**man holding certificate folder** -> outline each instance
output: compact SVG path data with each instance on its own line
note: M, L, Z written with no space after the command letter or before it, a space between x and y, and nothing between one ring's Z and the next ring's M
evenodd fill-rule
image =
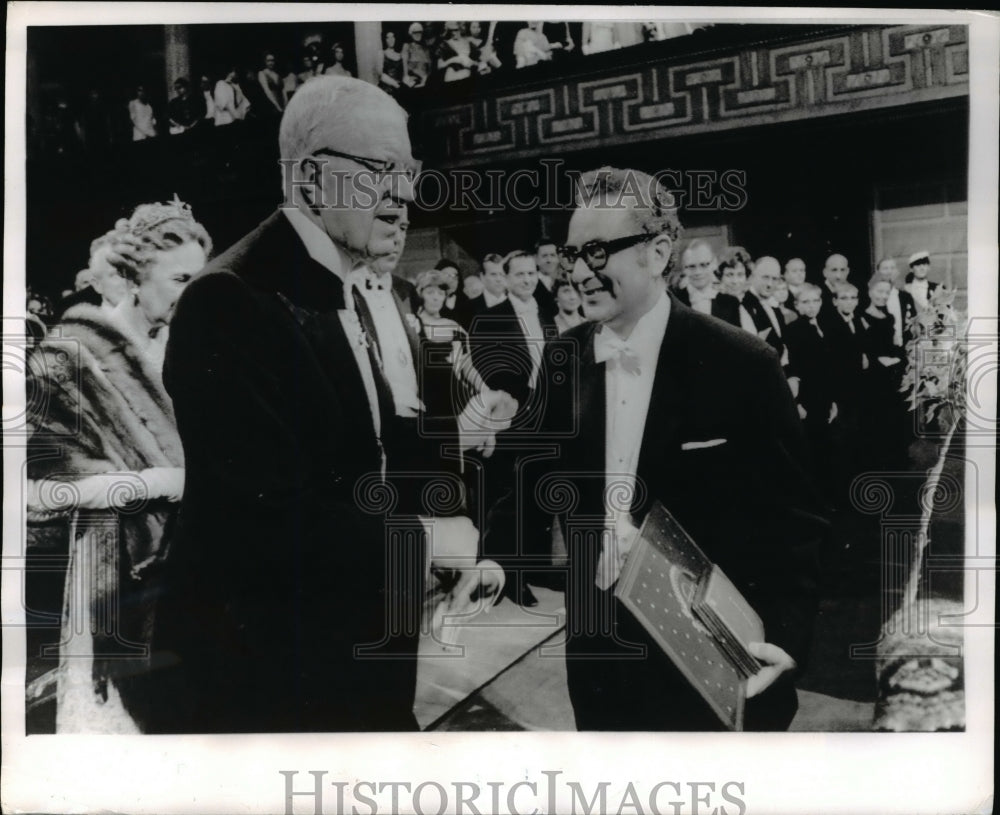
M508 494L494 509L488 535L519 536L523 551L532 551L530 536L544 535L554 513L559 517L568 553L566 658L569 690L579 730L717 730L727 726L696 686L716 677L685 646L695 628L685 620L658 624L664 636L654 636L618 598L615 589L644 519L659 501L760 617L767 641L748 645L761 668L740 685L741 727L753 730L786 730L798 708L793 680L807 653L815 610L816 548L824 523L805 466L803 440L794 402L775 353L758 338L688 308L667 293L663 278L681 230L671 196L643 172L605 168L582 177L561 260L580 290L587 322L565 334L575 350L546 354L539 383L545 403L543 431L559 454L525 463ZM673 571L650 569L637 582L655 611L657 594L685 592Z

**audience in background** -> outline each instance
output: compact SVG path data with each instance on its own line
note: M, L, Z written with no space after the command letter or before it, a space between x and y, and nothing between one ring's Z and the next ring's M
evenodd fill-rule
M343 45L336 41L331 47L330 51L332 63L325 69L325 75L335 75L353 77L352 73L345 65L346 53Z
M266 100L272 109L272 113L279 113L283 111L285 104L283 88L283 81L276 70L277 60L275 53L269 52L264 55L264 67L257 73L257 79Z
M199 125L205 116L204 99L199 95L191 93L190 84L185 77L180 77L174 81L174 88L177 95L171 100L168 106L169 122L169 131L172 136L183 133Z
M383 41L382 66L378 87L395 97L403 85L404 75L404 68L402 56L396 45L396 33L392 30L384 30L382 36Z
M433 64L431 53L424 40L424 28L420 22L414 22L409 27L408 31L409 41L403 45L401 53L404 69L403 81L408 87L415 88L425 87L432 72Z
M133 142L157 137L156 120L153 109L148 100L145 87L140 85L136 90L136 96L128 103L128 110L133 129Z

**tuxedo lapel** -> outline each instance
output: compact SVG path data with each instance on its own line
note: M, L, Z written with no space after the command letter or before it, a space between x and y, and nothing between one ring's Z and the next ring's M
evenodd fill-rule
M639 520L645 515L654 499L660 492L656 487L666 472L676 464L683 397L689 395L682 377L685 355L685 322L690 318L690 310L676 299L672 297L671 310L658 358L637 467L637 478L646 485L646 490L638 490L632 508L633 515Z

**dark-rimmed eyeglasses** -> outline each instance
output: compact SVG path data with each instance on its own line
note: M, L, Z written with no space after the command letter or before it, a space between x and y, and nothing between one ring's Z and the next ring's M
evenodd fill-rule
M608 258L613 254L657 237L654 233L643 233L605 241L601 240L588 241L579 248L569 245L558 247L558 253L562 267L567 270L573 269L577 260L582 259L589 269L594 272L600 271L606 266Z
M411 182L415 181L420 171L419 163L411 162L406 166L397 163L393 160L381 159L359 156L325 148L314 152L315 156L332 156L346 159L356 162L377 176L379 180L383 177L392 174L398 173L404 176Z

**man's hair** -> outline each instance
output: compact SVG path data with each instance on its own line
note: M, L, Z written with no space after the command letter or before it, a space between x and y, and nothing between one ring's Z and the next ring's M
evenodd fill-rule
M551 245L555 248L558 248L558 244L553 240L546 237L541 237L534 245L534 252L536 256L542 247Z
M682 255L700 247L704 247L708 249L714 257L717 254L710 242L702 238L692 238L683 249Z
M170 250L190 242L196 242L202 247L207 258L211 253L212 241L204 227L194 219L189 205L176 199L167 203L152 203L139 205L128 219L120 219L112 233L109 233L110 247L108 261L127 281L139 283L147 266L154 258L157 252Z
M376 99L382 102L390 97L371 83L350 77L325 75L311 78L297 90L289 102L282 117L279 133L279 153L283 160L298 160L311 155L318 150L335 146L339 135L355 127L354 114L361 112ZM399 107L400 114L405 117L405 111Z
M725 248L719 261L719 271L720 277L724 269L730 268L734 268L738 265L743 265L748 279L754 268L754 264L747 250L740 246L734 246Z
M788 268L792 262L797 261L805 266L805 261L801 258L796 256L788 259L785 264L783 268L783 272L787 272Z
M849 293L858 294L858 290L857 287L850 283L845 281L846 282L839 283L834 290L836 295L843 293Z
M503 257L499 254L494 252L488 254L483 258L482 263L484 267L488 263L502 265L503 261Z
M804 283L794 295L795 302L798 303L801 298L806 295L811 294L822 296L822 291L820 287L811 283Z
M181 87L189 88L190 84L187 78L182 76L175 79L174 83L174 87L183 86Z
M447 258L442 257L442 258L438 260L434 267L434 269L439 271L448 268L453 268L457 271L459 267L457 263Z
M665 234L676 245L682 233L682 227L678 217L676 204L671 193L659 184L654 177L636 170L605 167L582 174L577 184L577 206L593 205L600 208L619 209L626 208L630 213L635 226L644 233L655 235Z
M846 266L848 264L847 257L840 253L833 253L829 255L824 263L824 269L826 269L834 258L839 258L843 260Z
M516 250L508 255L504 261L503 265L504 273L509 275L511 264L514 260L520 258L529 258L534 264L535 258L534 254L524 250Z
M779 261L772 256L762 256L755 261L753 265L753 271L756 272L763 267L773 267L774 271L780 276L781 268Z
M895 262L895 258L891 256L882 256L878 261L875 267L877 271L884 263L891 261Z

